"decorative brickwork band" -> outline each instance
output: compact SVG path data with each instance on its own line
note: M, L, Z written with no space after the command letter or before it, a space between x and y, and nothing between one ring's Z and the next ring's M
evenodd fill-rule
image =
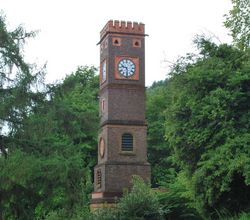
M100 127L103 127L105 125L126 125L141 126L147 126L146 122L145 121L135 120L108 120L104 121L103 123L101 123Z
M116 21L110 20L104 27L100 33L100 38L102 39L106 34L111 32L112 33L120 33L133 34L144 35L144 24L142 23L133 22L127 21L129 22L114 20Z

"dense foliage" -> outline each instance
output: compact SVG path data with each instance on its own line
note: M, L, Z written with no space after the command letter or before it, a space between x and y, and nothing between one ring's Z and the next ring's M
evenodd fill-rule
M205 215L214 215L218 210L227 209L234 213L249 209L250 190L249 173L250 154L249 147L250 141L249 130L250 126L249 119L250 96L249 92L250 78L250 57L249 50L244 52L227 45L222 45L218 46L202 38L196 41L201 53L198 56L181 60L181 62L176 64L167 90L171 100L166 110L166 139L174 153L176 163L181 169L185 171L191 183L197 209Z
M175 170L170 157L171 154L169 144L166 142L164 137L165 131L164 120L165 122L165 114L164 112L168 104L168 100L166 100L167 96L165 87L167 86L168 81L159 81L161 82L154 83L151 87L147 89L147 97L146 114L148 126L148 159L151 164L152 168L152 186L156 187L160 185L170 178L175 174ZM167 167L169 169L164 169Z
M81 67L74 73L69 76L60 84L51 86L47 92L47 98L42 101L34 107L32 112L22 122L22 127L10 136L6 137L8 141L7 148L9 153L6 159L1 158L0 163L1 171L0 175L1 205L4 218L9 219L26 219L43 218L50 212L61 210L68 214L73 215L75 210L81 207L88 206L88 194L92 191L91 176L91 171L95 163L96 153L96 132L98 128L98 105L97 94L98 82L94 68Z
M147 92L147 108L149 155L153 173L153 184L158 185L159 183L170 190L165 200L168 205L173 191L178 209L172 209L172 215L178 214L173 219L182 217L180 210L184 210L184 215L194 211L188 208L194 208L205 218L224 218L223 216L234 216L243 211L249 212L250 186L249 177L250 139L249 132L250 74L249 27L249 7L242 7L250 1L233 1L234 7L227 17L226 25L230 30L238 49L230 45L223 44L218 46L204 37L199 37L194 41L199 51L199 54L189 54L185 57L180 58L175 64L171 72L171 76L167 81L154 84ZM183 209L181 201L186 201ZM165 139L161 134L165 133Z
M96 153L96 132L98 128L98 78L94 67L80 67L73 73L65 78L62 82L46 86L42 80L43 70L37 71L34 66L26 63L22 54L22 48L26 39L34 35L25 31L22 26L11 32L7 30L3 16L0 16L0 26L1 82L1 96L0 117L1 123L4 127L1 131L0 182L0 219L43 219L56 213L70 219L80 209L84 211L84 207L88 207L89 201L88 195L92 190L92 180L91 171L95 163Z

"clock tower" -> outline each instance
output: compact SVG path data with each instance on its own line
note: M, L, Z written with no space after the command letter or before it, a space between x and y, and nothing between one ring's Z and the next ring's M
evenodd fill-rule
M147 144L146 142L147 128L145 120L145 39L144 24L135 22L114 21L110 20L104 27L100 34L100 90L99 94L100 100L100 128L98 140L98 163L94 169L94 191L92 195L91 207L96 208L100 207L105 203L110 204L114 204L118 198L122 196L123 190L131 187L131 179L133 175L141 176L146 182L150 182L151 174L150 165L147 161Z

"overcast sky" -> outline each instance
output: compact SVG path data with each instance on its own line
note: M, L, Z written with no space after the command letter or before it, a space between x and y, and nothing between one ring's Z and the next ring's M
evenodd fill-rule
M93 65L99 68L99 47L95 45L99 40L99 32L109 19L142 22L145 24L146 33L150 36L146 38L146 85L149 86L152 82L165 79L168 72L170 62L174 62L178 57L194 51L192 40L196 34L205 34L210 36L214 35L218 39L217 42L230 42L230 38L227 31L223 26L224 16L231 8L231 0L225 0L128 0L124 1L120 0L90 0L88 1L80 0L0 0L0 7L7 17L7 22L11 28L15 27L19 24L23 24L27 30L40 30L39 34L34 40L30 40L25 48L26 59L30 62L35 62L41 65L47 62L47 75L46 80L49 82L62 79L65 75L75 71L77 66L82 65Z

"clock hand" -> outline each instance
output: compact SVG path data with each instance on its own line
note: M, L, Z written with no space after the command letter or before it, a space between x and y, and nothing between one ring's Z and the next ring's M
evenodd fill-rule
M126 78L128 75L128 69L126 65Z

